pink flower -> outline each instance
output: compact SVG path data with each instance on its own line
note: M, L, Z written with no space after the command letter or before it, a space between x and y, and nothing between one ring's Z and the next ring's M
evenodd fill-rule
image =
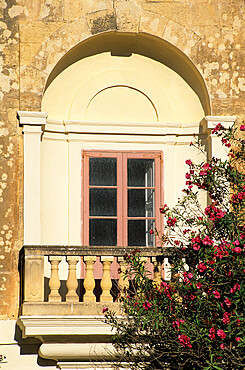
M173 327L177 329L179 332L179 330L181 323L184 323L184 320L182 319L178 320L177 320L173 322L172 323Z
M104 313L108 311L108 308L107 307L102 309L102 313Z
M167 204L164 204L163 207L162 207L159 209L160 213L165 213L168 209L168 208Z
M186 164L190 166L192 165L192 161L189 159L185 161Z
M152 307L152 304L147 301L145 301L142 306L143 306L144 309L147 310Z
M188 277L189 279L193 278L193 274L192 273L188 273Z
M175 225L177 221L177 219L175 218L168 217L167 224L169 227L175 226Z
M223 330L219 329L218 331L217 329L217 337L218 335L221 339L225 339L226 337L226 335Z
M221 320L225 323L223 324L226 324L230 323L230 313L226 312L223 314L223 319Z
M242 249L239 247L235 247L233 250L237 253L241 253Z
M193 245L193 250L199 251L198 250L200 249L200 245L196 243Z
M222 140L221 140L224 145L229 148L231 147L231 145L228 141L227 139L222 138Z
M235 339L237 342L241 341L241 338L240 337L236 337Z
M233 304L232 303L228 298L225 298L224 302L228 308L229 307Z
M192 347L192 346L190 342L190 338L185 335L186 334L180 334L182 335L178 335L178 338L181 344L185 347L193 348Z
M217 219L223 218L224 217L226 213L224 212L220 209L216 207L213 204L205 208L205 213L208 217L210 220L215 221Z
M243 123L240 127L241 132L242 131L245 131L245 125Z
M230 289L230 293L234 293L236 290L240 290L240 285L237 283L236 283L233 288Z
M225 345L222 343L220 346L220 348L224 350L225 349Z
M213 327L211 327L209 331L209 336L211 340L215 340L215 328Z
M219 292L217 291L213 291L213 293L216 299L219 299L221 296Z
M202 166L202 168L207 170L211 170L211 167L209 163L204 163Z
M214 134L220 130L224 129L224 128L221 123L218 123L212 131L212 134Z
M208 245L211 246L214 242L214 241L210 239L208 235L206 235L204 239L203 238L202 242L204 245Z
M202 285L201 283L197 283L196 285L197 289L201 289Z
M207 268L202 262L200 263L199 264L197 267L202 274L206 269L207 271Z

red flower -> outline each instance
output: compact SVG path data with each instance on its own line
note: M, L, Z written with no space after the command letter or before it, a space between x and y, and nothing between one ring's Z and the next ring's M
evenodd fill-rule
M185 161L186 164L190 166L192 165L192 161L189 159Z
M213 291L213 293L216 299L219 299L221 297L220 293L216 290L217 291Z
M229 307L233 304L232 303L228 298L225 298L224 302L228 308Z
M245 125L243 123L240 127L241 132L242 131L245 131Z
M226 335L222 329L218 329L220 330L217 330L217 334L221 339L225 339L226 337Z
M211 327L209 331L209 336L211 340L215 340L215 328L213 327Z
M158 210L160 210L160 213L165 213L165 212L168 208L167 204L164 204L163 207L162 207Z
M150 229L149 232L151 235L154 234L154 230Z
M143 304L144 309L147 310L152 307L152 304L147 301L146 300Z
M226 312L223 314L223 316L222 320L224 324L226 324L230 323L230 313Z
M169 227L175 226L175 225L177 221L177 219L175 218L168 217L167 224Z
M241 338L240 337L236 337L235 339L237 342L241 341Z
M198 266L197 266L199 270L201 273L205 271L206 269L207 271L207 267L201 262L201 264L200 262Z
M181 344L185 347L193 348L192 347L192 346L190 342L190 338L185 335L186 334L180 334L182 335L178 335L178 338Z
M224 217L226 213L224 212L220 209L216 207L213 204L205 208L205 213L208 217L210 220L215 221L217 219L223 218Z
M102 309L102 313L104 313L108 311L108 308L107 307Z
M212 131L212 134L214 134L220 130L224 129L224 128L221 123L218 123Z

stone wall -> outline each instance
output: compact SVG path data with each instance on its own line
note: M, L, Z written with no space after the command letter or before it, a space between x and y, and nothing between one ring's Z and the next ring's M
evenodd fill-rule
M111 30L123 32L145 32L159 37L171 43L185 53L193 62L201 73L206 83L210 95L212 115L235 115L241 120L245 106L245 4L244 0L89 0L0 0L0 151L0 283L0 314L2 318L16 318L18 306L19 275L18 270L18 252L22 245L23 231L23 184L22 137L16 116L17 110L40 110L42 97L47 79L54 66L71 48L92 35Z

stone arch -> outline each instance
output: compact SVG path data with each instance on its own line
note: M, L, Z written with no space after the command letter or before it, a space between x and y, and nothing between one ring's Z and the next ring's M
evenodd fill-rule
M205 101L205 113L210 114L210 104L206 86L204 81L198 70L191 61L196 59L196 53L201 41L201 37L196 35L196 33L178 24L174 21L162 16L144 11L139 12L137 16L137 21L131 24L130 32L119 22L120 13L107 10L101 10L90 16L82 17L76 19L63 25L46 40L32 62L23 73L23 84L25 84L25 75L32 75L38 82L38 88L33 85L33 90L36 90L40 100L42 94L52 78L52 75L57 72L59 67L61 66L68 54L72 55L72 50L79 50L80 43L87 43L91 38L104 37L108 33L110 39L112 33L120 37L124 34L137 42L144 39L145 44L151 45L153 51L153 44L158 48L161 43L162 45L161 51L166 47L168 51L168 60L162 60L166 63L170 60L172 69L178 68L175 64L181 65L177 60L179 57L182 62L185 58L185 67L193 65L187 69L192 70L193 80L198 81L198 87L194 87L194 91L201 90L197 92L199 96L204 95L200 100ZM94 25L100 20L107 19L110 14L110 22L104 22L102 28L95 29ZM175 63L170 59L171 48L174 55L178 57ZM193 87L195 84L192 80L189 85ZM157 58L161 57L159 52Z
M75 46L59 60L49 75L45 86L44 97L50 86L62 73L65 73L67 79L72 79L76 73L80 74L79 70L75 68L81 61L90 60L94 62L93 58L105 55L119 58L122 65L124 59L128 59L137 56L153 61L156 69L159 64L170 70L173 74L172 79L178 76L185 82L189 89L195 93L198 98L203 110L206 115L210 113L210 104L207 89L204 81L200 73L190 59L180 50L168 42L157 37L144 33L126 33L110 31L89 37ZM103 90L103 83L99 85L101 78L101 74L107 74L112 86L128 84L128 80L130 80L135 91L146 91L147 85L151 85L152 99L158 101L158 107L162 110L174 110L177 106L182 104L181 100L175 103L175 107L171 102L171 90L168 91L168 85L164 86L165 91L158 89L157 82L157 78L155 78L155 88L150 80L151 76L144 67L141 72L143 75L137 78L138 70L128 70L127 75L132 75L128 78L122 70L119 77L112 79L113 71L116 66L112 64L112 71L101 70L91 76L91 81L96 80L97 88ZM89 94L96 95L96 91L91 92L90 86L95 84L91 83L86 88L83 93L75 94L72 99L76 100L76 95L80 96L80 101L86 100ZM166 115L157 113L162 121L180 120L177 116L172 114ZM81 119L77 112L79 108L68 108L73 114L68 116L64 116L65 119ZM71 89L79 88L75 79ZM183 122L192 121L191 115L189 115ZM73 75L69 75L67 71L74 67ZM104 58L102 62L106 65L109 59ZM142 81L148 79L143 88ZM160 98L165 104L159 103ZM121 78L123 73L125 78ZM193 119L197 119L193 114ZM128 67L125 64L124 69ZM149 100L151 95L148 95Z

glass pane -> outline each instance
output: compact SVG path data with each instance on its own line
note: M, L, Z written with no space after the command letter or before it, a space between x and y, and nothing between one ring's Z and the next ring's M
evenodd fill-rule
M117 159L115 158L89 158L89 184L93 186L116 186L117 184Z
M155 221L153 220L128 220L128 246L154 246L155 242L154 232L150 232L151 230L154 231L155 227Z
M154 190L152 189L129 189L128 192L128 217L154 217Z
M92 216L117 216L117 189L104 189L92 188L94 189L89 189L89 215Z
M94 246L116 246L117 244L117 220L105 219L90 219L89 224L89 245Z
M154 187L154 160L152 159L128 159L127 164L128 186L133 187Z

